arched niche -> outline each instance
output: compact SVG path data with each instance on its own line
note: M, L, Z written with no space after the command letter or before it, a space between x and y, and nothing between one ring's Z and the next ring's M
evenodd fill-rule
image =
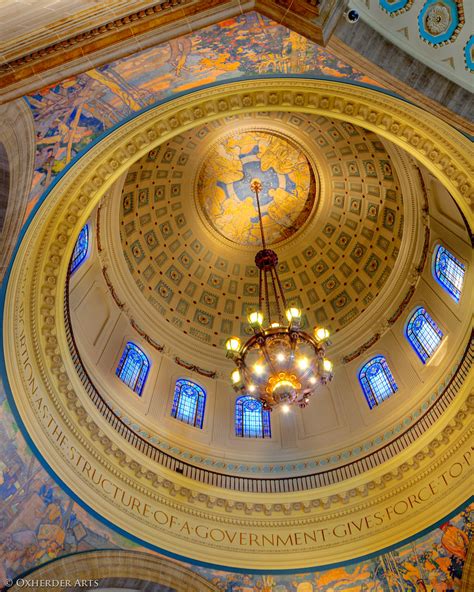
M203 577L180 565L165 558L142 552L119 550L99 550L90 552L76 553L47 563L27 575L16 578L11 590L15 592L25 587L33 587L36 592L46 592L53 589L59 592L74 592L85 589L134 591L159 592L218 592L217 588ZM84 584L91 581L89 586Z
M20 231L28 211L29 196L34 170L35 144L33 117L26 103L22 99L0 106L0 280L2 279L8 265Z

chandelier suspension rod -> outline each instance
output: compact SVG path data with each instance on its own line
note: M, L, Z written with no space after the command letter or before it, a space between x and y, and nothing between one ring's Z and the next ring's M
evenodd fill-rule
M259 191L261 188L261 184L258 180L254 180L251 185L251 190L255 193L256 197L258 211L259 223L261 235L262 245L263 249L266 249L266 243L265 241L263 225L261 211L259 196Z
M263 272L264 276L265 288L265 297L267 313L267 317L270 322L271 317L270 310L270 300L269 296L268 277L267 270L264 269Z

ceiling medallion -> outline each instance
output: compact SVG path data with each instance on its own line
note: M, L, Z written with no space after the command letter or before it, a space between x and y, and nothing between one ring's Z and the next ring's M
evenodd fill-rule
M292 403L304 408L319 385L328 383L333 377L333 365L325 356L325 345L329 336L329 331L321 327L316 327L312 336L301 329L302 311L294 306L288 306L277 271L278 259L276 252L267 248L265 237L259 196L263 185L259 179L252 179L251 190L255 193L262 247L255 256L255 263L259 271L259 301L258 310L250 312L247 319L254 334L242 345L239 337L230 337L226 342L227 356L234 360L237 367L232 373L231 378L234 389L239 393L248 394L260 399L267 410L281 405L283 412L288 412Z
M282 135L270 131L249 129L222 138L210 151L203 163L199 172L197 190L199 207L207 222L219 235L239 245L256 246L260 244L259 222L254 200L249 190L251 180L258 176L263 185L260 197L261 214L266 234L267 244L279 243L291 237L301 228L312 212L316 196L316 183L311 164L302 149Z

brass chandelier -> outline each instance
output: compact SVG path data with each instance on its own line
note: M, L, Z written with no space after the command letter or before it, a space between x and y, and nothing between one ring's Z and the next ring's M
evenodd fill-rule
M238 337L230 337L226 342L227 357L231 358L237 366L231 376L232 384L237 393L250 395L261 400L265 409L272 409L279 405L286 413L294 403L304 408L319 385L328 383L333 377L333 364L325 357L326 343L329 337L329 331L322 327L315 327L312 336L301 329L302 312L297 306L287 305L284 291L277 272L278 260L277 254L266 246L260 204L259 193L262 187L260 180L254 179L251 183L251 190L256 195L262 247L255 256L255 263L259 271L259 308L248 315L248 322L254 333L243 345Z

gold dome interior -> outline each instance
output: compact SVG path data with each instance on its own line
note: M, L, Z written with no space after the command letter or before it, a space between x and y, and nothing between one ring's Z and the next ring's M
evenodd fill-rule
M403 229L402 197L397 173L385 146L375 134L346 122L339 122L327 118L280 113L259 115L258 125L247 115L218 120L177 136L139 160L129 169L123 188L120 215L120 234L123 253L135 285L160 316L197 340L221 348L228 335L245 337L249 330L246 323L248 311L255 308L258 296L258 272L252 259L259 246L258 227L254 205L245 190L245 161L249 159L249 177L258 172L269 176L267 201L263 218L279 258L279 272L288 302L303 309L303 326L325 325L334 333L359 316L377 296L390 275L399 252ZM278 122L278 133L264 131L264 121ZM228 134L229 125L234 125L234 133Z

